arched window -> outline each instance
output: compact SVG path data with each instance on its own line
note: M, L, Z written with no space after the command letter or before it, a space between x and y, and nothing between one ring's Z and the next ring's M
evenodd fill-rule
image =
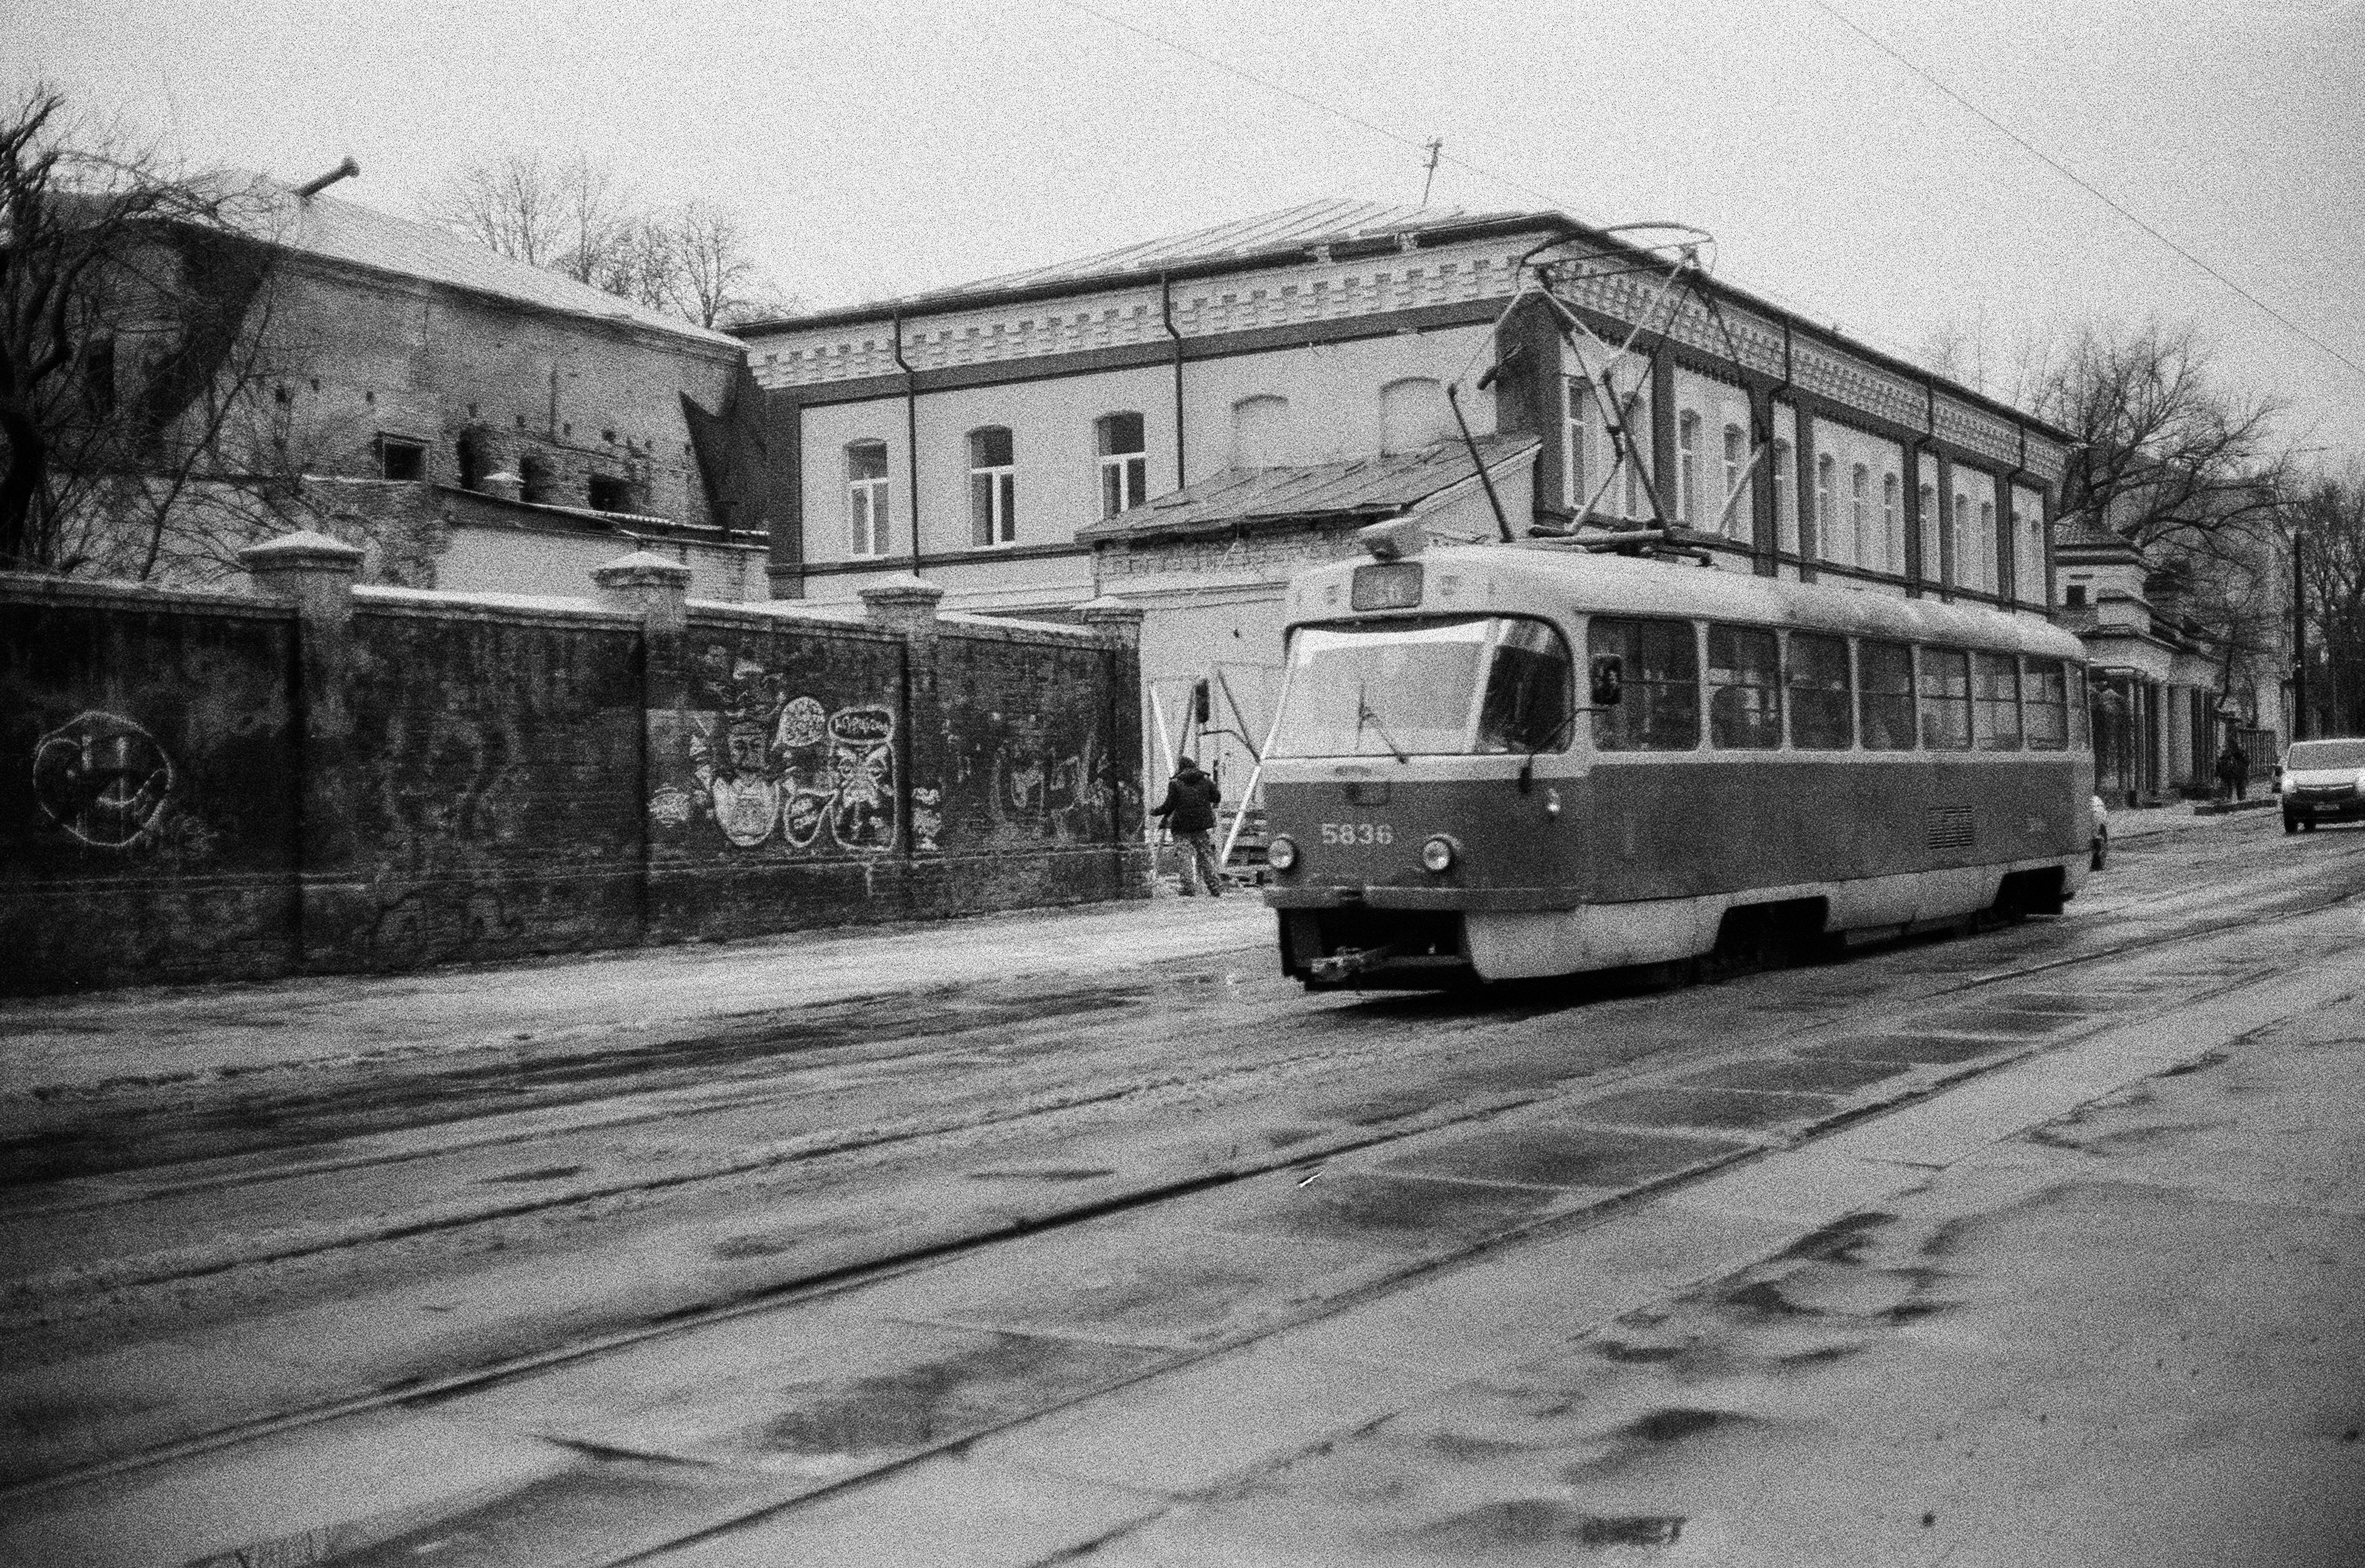
M1884 543L1884 559L1887 570L1896 574L1902 572L1902 543L1899 510L1900 486L1897 474L1884 475L1882 495L1882 525Z
M969 433L972 536L973 545L987 546L1014 542L1014 459L1013 435L1007 427L984 427Z
M1874 566L1876 562L1870 534L1870 476L1868 466L1863 464L1855 464L1851 472L1851 518L1854 550L1853 564L1862 567Z
M1990 592L2001 592L2002 583L1995 505L1991 502L1981 502L1979 509L1979 557L1981 564L1980 588Z
M1943 564L1935 547L1942 521L1938 515L1938 505L1934 487L1926 483L1920 486L1918 491L1918 517L1923 552L1922 578L1933 582L1939 579Z
M882 440L857 440L845 447L849 526L849 554L855 556L876 556L887 554L889 483L887 446Z
M1751 524L1740 521L1749 515L1746 500L1737 502L1734 498L1742 488L1747 470L1748 454L1746 432L1740 424L1727 423L1722 432L1722 494L1720 505L1723 525L1721 532L1746 536L1751 531Z
M1129 411L1108 414L1095 421L1095 443L1098 459L1103 518L1112 518L1142 503L1146 496L1146 448L1144 422L1141 413Z
M1679 414L1677 423L1677 519L1689 528L1701 526L1698 498L1698 452L1699 420L1696 412L1687 409Z
M1971 536L1971 511L1967 495L1957 490L1952 497L1952 513L1949 521L1954 551L1955 573L1952 587L1969 588L1977 585L1977 559L1975 543Z
M1380 391L1381 449L1384 454L1413 451L1450 438L1454 428L1441 382L1430 377L1405 377L1385 384Z
M1272 395L1258 395L1238 400L1232 407L1234 467L1259 468L1281 465L1289 450L1289 406L1287 398Z
M1799 544L1798 519L1793 494L1796 476L1793 448L1788 442L1776 441L1772 454L1772 480L1778 549L1796 555Z
M1814 515L1818 532L1817 554L1825 560L1836 560L1834 532L1836 514L1835 490L1837 465L1834 456L1823 453L1817 459L1817 489Z

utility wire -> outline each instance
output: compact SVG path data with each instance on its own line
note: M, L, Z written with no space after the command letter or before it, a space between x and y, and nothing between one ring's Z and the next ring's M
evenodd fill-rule
M1283 97L1354 126L1421 154L1429 162L1431 174L1440 161L1565 211L1568 206L1552 194L1497 171L1432 147L1431 141L1409 136L1276 81L1256 73L1166 35L1113 15L1082 0L1054 0L1058 4Z
M2058 158L2051 155L1825 0L1809 0L1809 4L1835 20L2032 156L2098 200L2131 224L2214 280L2303 342L2363 377L2365 365L2313 334L2222 271L2119 202Z

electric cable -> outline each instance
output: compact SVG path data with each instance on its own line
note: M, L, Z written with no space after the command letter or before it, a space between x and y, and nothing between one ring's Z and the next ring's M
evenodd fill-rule
M1809 4L1837 21L2023 151L2101 202L2123 218L2212 278L2306 343L2363 377L2365 365L2315 336L2202 258L2131 210L2059 159L2051 155L1825 0L1808 0Z

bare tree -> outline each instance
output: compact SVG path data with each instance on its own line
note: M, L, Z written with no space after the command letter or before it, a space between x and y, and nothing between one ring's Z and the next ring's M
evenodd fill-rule
M749 252L744 226L733 213L702 200L669 207L647 201L608 165L581 154L554 159L538 152L512 152L458 171L438 186L422 205L422 215L500 253L563 274L620 297L711 328L759 314L786 314L796 303L765 280Z
M2297 491L2288 511L2299 554L2312 647L2309 651L2310 705L2318 734L2365 734L2365 463L2352 463L2345 473L2319 475Z
M2283 408L2274 398L2247 397L2216 384L2194 329L2152 322L2129 330L2089 326L2059 357L2039 389L2033 411L2070 433L2075 442L2062 481L2060 509L2116 534L2146 554L2163 547L2214 560L2235 553L2235 541L2267 536L2280 521L2287 459L2277 444L2273 427Z
M152 572L189 514L190 476L227 469L252 472L253 462L225 458L225 440L243 422L246 390L269 370L268 298L272 250L260 237L277 196L248 183L175 170L152 149L73 117L61 93L42 86L26 95L0 124L0 565L66 572L103 558L110 569ZM156 491L157 479L178 473L184 481Z

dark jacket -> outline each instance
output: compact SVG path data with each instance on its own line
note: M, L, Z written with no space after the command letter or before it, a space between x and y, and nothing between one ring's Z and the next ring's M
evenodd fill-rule
M1171 819L1167 824L1177 834L1211 831L1216 825L1215 806L1220 799L1219 790L1213 780L1194 767L1181 770L1170 781L1164 800L1154 810L1153 815Z

